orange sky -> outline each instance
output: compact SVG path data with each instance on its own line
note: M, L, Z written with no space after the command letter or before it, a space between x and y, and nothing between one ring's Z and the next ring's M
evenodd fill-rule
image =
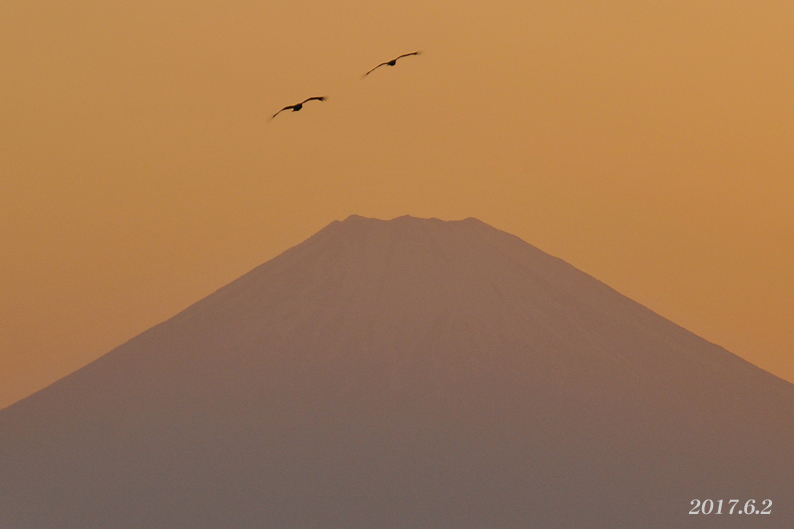
M674 0L663 2L628 0L478 2L473 1L175 0L99 1L3 0L0 13L0 408L37 390L103 354L336 220L354 213L386 219L405 214L452 219L474 216L569 262L675 322L786 379L794 381L794 61L794 3L789 0L726 1ZM330 98L267 122L277 109L317 94ZM426 53L359 78L377 63L417 49Z

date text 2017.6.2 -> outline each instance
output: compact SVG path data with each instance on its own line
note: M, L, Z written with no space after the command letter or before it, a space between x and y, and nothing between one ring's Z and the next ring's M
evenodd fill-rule
M756 508L756 499L750 499L745 502L744 506L735 511L737 505L742 501L738 499L730 499L727 503L725 514L746 514L750 515L755 514L771 514L772 500L768 499L762 501L763 509ZM698 499L693 499L690 503L693 507L688 514L701 514L705 515L714 514L723 514L723 500L712 501L710 498L702 501Z

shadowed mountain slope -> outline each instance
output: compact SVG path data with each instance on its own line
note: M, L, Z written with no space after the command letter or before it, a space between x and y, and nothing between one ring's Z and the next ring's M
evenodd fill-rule
M388 221L353 217L331 224L305 241L78 371L0 413L0 529L87 528L489 528L792 527L794 515L794 387L659 316L570 265L475 219L451 222L403 217ZM731 500L773 500L772 515L688 515L691 499Z

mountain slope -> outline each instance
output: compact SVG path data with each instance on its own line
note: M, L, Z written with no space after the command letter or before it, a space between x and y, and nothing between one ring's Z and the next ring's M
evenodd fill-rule
M338 222L61 381L0 412L0 528L285 527L789 527L794 517L794 387L662 318L560 260L474 219L452 222L406 217L385 221L354 216ZM772 515L688 515L693 498L773 500Z

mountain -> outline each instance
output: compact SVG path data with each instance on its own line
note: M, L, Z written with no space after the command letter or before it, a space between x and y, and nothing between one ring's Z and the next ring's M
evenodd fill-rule
M0 529L98 528L578 528L793 527L794 507L794 386L677 326L588 275L514 237L474 219L450 222L406 217L385 221L354 216L334 222L312 237L51 386L0 412ZM689 514L693 499L723 501L722 514ZM771 499L771 514L737 514L751 498L760 510ZM741 500L730 515L730 499Z

